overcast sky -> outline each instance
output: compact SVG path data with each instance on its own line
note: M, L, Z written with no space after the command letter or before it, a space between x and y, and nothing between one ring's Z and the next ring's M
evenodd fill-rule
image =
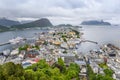
M46 18L50 19L50 20L53 24L68 23L75 24L79 24L84 20L99 20L104 19L102 20L108 21L112 23L120 23L120 0L0 0L0 17L6 17L11 19L22 20L35 20L41 18Z

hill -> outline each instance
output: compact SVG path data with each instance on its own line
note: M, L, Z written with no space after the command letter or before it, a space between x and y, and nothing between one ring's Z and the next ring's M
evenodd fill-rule
M11 26L12 28L21 29L28 28L41 27L53 26L51 22L47 19L45 18L43 18L41 19L27 23L18 25Z
M17 21L15 21L4 18L1 18L0 21L0 25L10 27L11 26L21 24Z
M80 24L85 25L112 25L108 22L104 22L103 20L99 21L95 20L92 20L88 21L84 21Z
M7 31L9 30L9 28L4 26L0 25L0 32Z

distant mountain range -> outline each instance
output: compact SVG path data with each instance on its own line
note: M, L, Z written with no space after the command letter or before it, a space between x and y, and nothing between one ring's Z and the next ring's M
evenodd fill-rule
M19 23L21 22L10 20L5 18L1 18L0 21L0 25L8 27L15 25L21 24Z
M41 19L27 23L18 25L11 26L11 28L15 28L19 29L28 28L41 27L53 26L51 22L47 19L45 18L43 18Z
M92 20L88 21L84 21L80 24L83 25L112 25L108 22L104 22L103 20L99 21L95 20Z
M1 18L0 21L0 32L11 30L18 29L32 28L37 27L41 27L54 26L52 24L48 19L44 18L34 21L28 22L23 23L23 24L17 21L13 21L5 18Z

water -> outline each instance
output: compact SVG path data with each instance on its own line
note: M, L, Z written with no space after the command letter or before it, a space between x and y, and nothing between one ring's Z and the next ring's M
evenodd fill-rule
M120 26L83 26L83 34L84 32L83 38L86 38L84 39L98 42L98 45L92 43L86 42L87 43L82 43L79 47L79 52L82 52L87 53L89 50L94 49L99 49L100 46L104 44L111 43L119 47L120 47Z
M98 45L92 43L88 43L90 42L83 43L79 46L79 50L77 51L81 52L86 53L90 50L93 49L99 49L99 46L103 44L112 43L119 47L120 47L120 26L83 26L83 30L82 32L84 33L83 38L87 39L85 40L90 40L95 41L99 43ZM43 30L39 29L30 29L26 30L12 31L11 31L0 33L0 43L7 42L9 40L14 38L18 36L21 37L28 38L33 37L36 35L33 33L38 33L42 31L46 31L48 29L41 29ZM6 45L4 46L0 46L0 51L2 51L8 48L11 48L12 45Z
M39 33L40 32L48 30L46 29L25 29L27 30L22 30L12 31L4 32L0 33L0 43L4 43L9 41L10 40L19 36L19 37L28 38L32 38L36 36L35 33ZM1 53L4 49L5 50L9 48L10 49L14 48L12 47L16 45L9 44L9 45L0 46L0 51Z

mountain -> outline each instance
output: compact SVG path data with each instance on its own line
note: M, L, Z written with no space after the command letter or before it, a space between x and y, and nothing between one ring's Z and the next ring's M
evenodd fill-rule
M103 20L99 21L95 20L92 20L88 21L84 21L80 24L83 25L112 25L108 22L104 22Z
M9 28L4 26L0 25L0 32L7 31L9 30Z
M0 25L6 26L9 27L11 26L21 24L17 21L15 21L4 18L1 18L0 21Z
M53 26L51 22L47 19L45 18L44 18L31 22L23 24L11 26L13 28L21 29L26 28L41 27Z

